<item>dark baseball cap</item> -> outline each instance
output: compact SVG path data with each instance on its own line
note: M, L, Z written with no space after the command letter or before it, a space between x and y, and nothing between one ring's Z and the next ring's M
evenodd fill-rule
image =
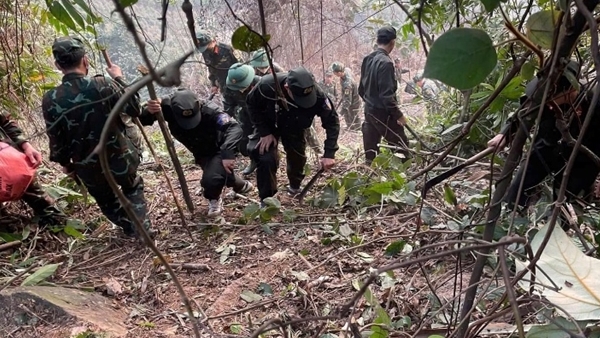
M55 39L52 48L52 52L56 62L60 64L71 64L76 62L80 60L85 54L85 46L82 40L77 37L68 36Z
M195 128L201 122L201 115L200 102L196 94L185 88L179 88L171 95L171 105L173 114L176 121L180 127L187 130Z
M317 96L314 77L308 70L301 66L294 69L288 72L287 81L288 86L293 95L293 101L303 108L311 108L316 104Z
M377 31L377 40L390 43L389 42L397 37L396 33L396 29L391 26L384 26Z

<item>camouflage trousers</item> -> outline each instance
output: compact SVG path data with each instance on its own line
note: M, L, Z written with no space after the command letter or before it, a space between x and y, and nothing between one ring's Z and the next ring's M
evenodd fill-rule
M362 125L361 119L359 115L360 110L358 109L347 109L343 111L342 110L341 114L345 120L346 126L348 130L356 131L360 131L361 129L361 123Z
M113 223L122 228L125 234L132 235L135 233L135 226L132 220L128 216L115 194L110 187L102 171L97 169L87 169L76 169L76 173L87 188L90 195L94 197L103 214ZM138 219L142 221L145 228L149 229L151 224L147 214L147 207L144 192L144 183L142 178L135 173L131 174L114 175L115 180L120 187L122 192L131 204Z
M21 199L32 208L35 216L39 218L38 223L40 226L53 225L58 225L62 223L66 220L66 216L54 206L51 198L49 197L36 180L34 180L27 189Z
M317 135L316 130L314 127L314 121L313 119L313 123L305 132L305 137L306 143L316 152L314 153L320 154L321 152L321 146L318 139Z

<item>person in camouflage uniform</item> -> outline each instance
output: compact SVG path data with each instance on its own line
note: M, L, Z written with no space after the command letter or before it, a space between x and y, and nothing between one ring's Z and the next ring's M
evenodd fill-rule
M426 102L428 110L431 112L436 112L440 109L439 104L436 99L438 94L440 90L436 83L432 80L423 77L423 70L419 70L413 79L415 84L423 98Z
M345 121L348 130L359 131L362 123L359 115L361 106L361 102L356 83L354 81L350 69L345 67L343 63L339 62L334 62L331 67L334 75L340 78L341 90L341 101L339 110Z
M38 217L38 226L58 225L63 224L66 220L66 216L53 205L53 201L42 188L35 178L27 189L21 199L32 208L35 217ZM38 167L42 162L42 156L23 136L22 130L18 127L16 123L10 119L8 115L0 113L0 141L4 142L19 150L25 154L34 167Z
M338 97L337 88L334 81L333 75L334 75L332 70L331 69L327 69L324 76L323 80L318 84L321 88L329 97L334 103L338 103Z
M249 138L253 133L254 129L248 113L246 102L246 98L251 89L260 81L260 76L255 74L255 69L248 65L244 65L240 63L236 63L229 68L226 84L226 88L224 94L224 111L231 116L235 116L243 131L242 139L239 143L239 150L242 155L246 157L250 155L247 149ZM252 174L256 168L256 162L251 159L249 165L241 172L245 176Z
M209 78L211 85L211 93L215 94L224 91L226 87L226 79L229 68L234 64L240 62L241 58L238 52L229 45L218 42L208 33L204 31L200 31L197 35L198 44L198 51L202 53L203 58L208 68Z
M99 142L102 131L112 108L122 96L127 85L123 79L121 70L116 64L106 69L112 79L99 75L92 77L88 76L89 63L83 43L78 37L63 37L55 40L52 49L56 67L64 74L61 84L47 92L43 97L42 106L50 148L50 160L61 165L65 174L77 176L87 188L89 193L94 197L103 213L109 220L123 229L125 235L139 237L132 220L128 216L106 180L97 154L93 154ZM144 194L144 184L142 178L136 174L140 160L139 150L127 135L125 125L121 119L117 119L105 148L110 168L114 178L124 194L134 208L136 215L148 230L150 226ZM139 116L140 110L139 97L137 93L125 104L124 112L131 116Z

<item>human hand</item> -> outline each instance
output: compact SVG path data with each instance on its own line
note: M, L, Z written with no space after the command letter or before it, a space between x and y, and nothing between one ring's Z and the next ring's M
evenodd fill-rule
M76 174L74 172L70 166L63 166L62 168L62 172L66 175L70 177L72 177Z
M210 92L211 90L211 94L215 94L219 93L219 87L217 86L212 86Z
M271 134L268 135L260 138L260 139L256 146L259 150L259 154L261 155L265 153L273 144L277 145L277 141L275 137Z
M493 147L497 149L501 149L505 147L506 143L506 139L507 137L503 134L498 134L495 136L490 140L489 140L487 144L489 148Z
M329 170L335 166L335 159L329 158L321 158L320 160L321 166L325 171Z
M147 105L147 109L149 113L154 114L161 112L161 100L159 99L155 100L148 100Z
M121 68L117 65L116 64L112 64L111 66L106 68L107 73L108 73L111 78L115 79L118 77L122 77L123 75Z
M41 153L34 148L29 142L26 142L21 145L22 150L25 154L29 160L33 165L34 168L37 168L42 162L42 157Z
M235 159L223 159L222 162L224 168L227 173L230 174L233 172L235 165Z
M403 126L405 126L407 124L407 120L405 116L404 115L397 120L398 125Z

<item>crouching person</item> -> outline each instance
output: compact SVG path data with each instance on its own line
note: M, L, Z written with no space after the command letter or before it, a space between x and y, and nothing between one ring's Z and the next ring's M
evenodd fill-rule
M53 201L44 191L34 176L28 185L24 181L22 187L26 188L20 199L30 206L34 212L34 216L38 218L38 226L52 226L64 224L66 221L66 216L53 205ZM42 155L23 137L21 129L12 121L8 115L0 112L0 152L5 150L5 153L0 153L0 157L10 156L8 151L4 149L4 146L12 147L23 153L26 159L23 159L23 164L33 169L38 167L42 162ZM1 176L5 185L8 185L6 178ZM18 187L20 182L16 182L12 187ZM8 163L2 158L3 165ZM13 169L3 168L10 170L16 170L12 167ZM12 191L13 195L17 192ZM0 197L0 201L4 199ZM29 163L24 162L29 160Z
M210 101L204 102L199 99L196 94L187 89L180 88L169 96L160 100L149 100L140 117L142 125L152 125L156 119L156 113L162 111L172 136L183 144L193 155L196 163L203 169L203 175L201 181L204 197L209 200L208 217L215 217L222 213L222 201L221 196L224 186L231 187L235 193L244 194L250 192L253 188L251 183L240 178L234 173L235 159L243 133L241 126L218 106Z

